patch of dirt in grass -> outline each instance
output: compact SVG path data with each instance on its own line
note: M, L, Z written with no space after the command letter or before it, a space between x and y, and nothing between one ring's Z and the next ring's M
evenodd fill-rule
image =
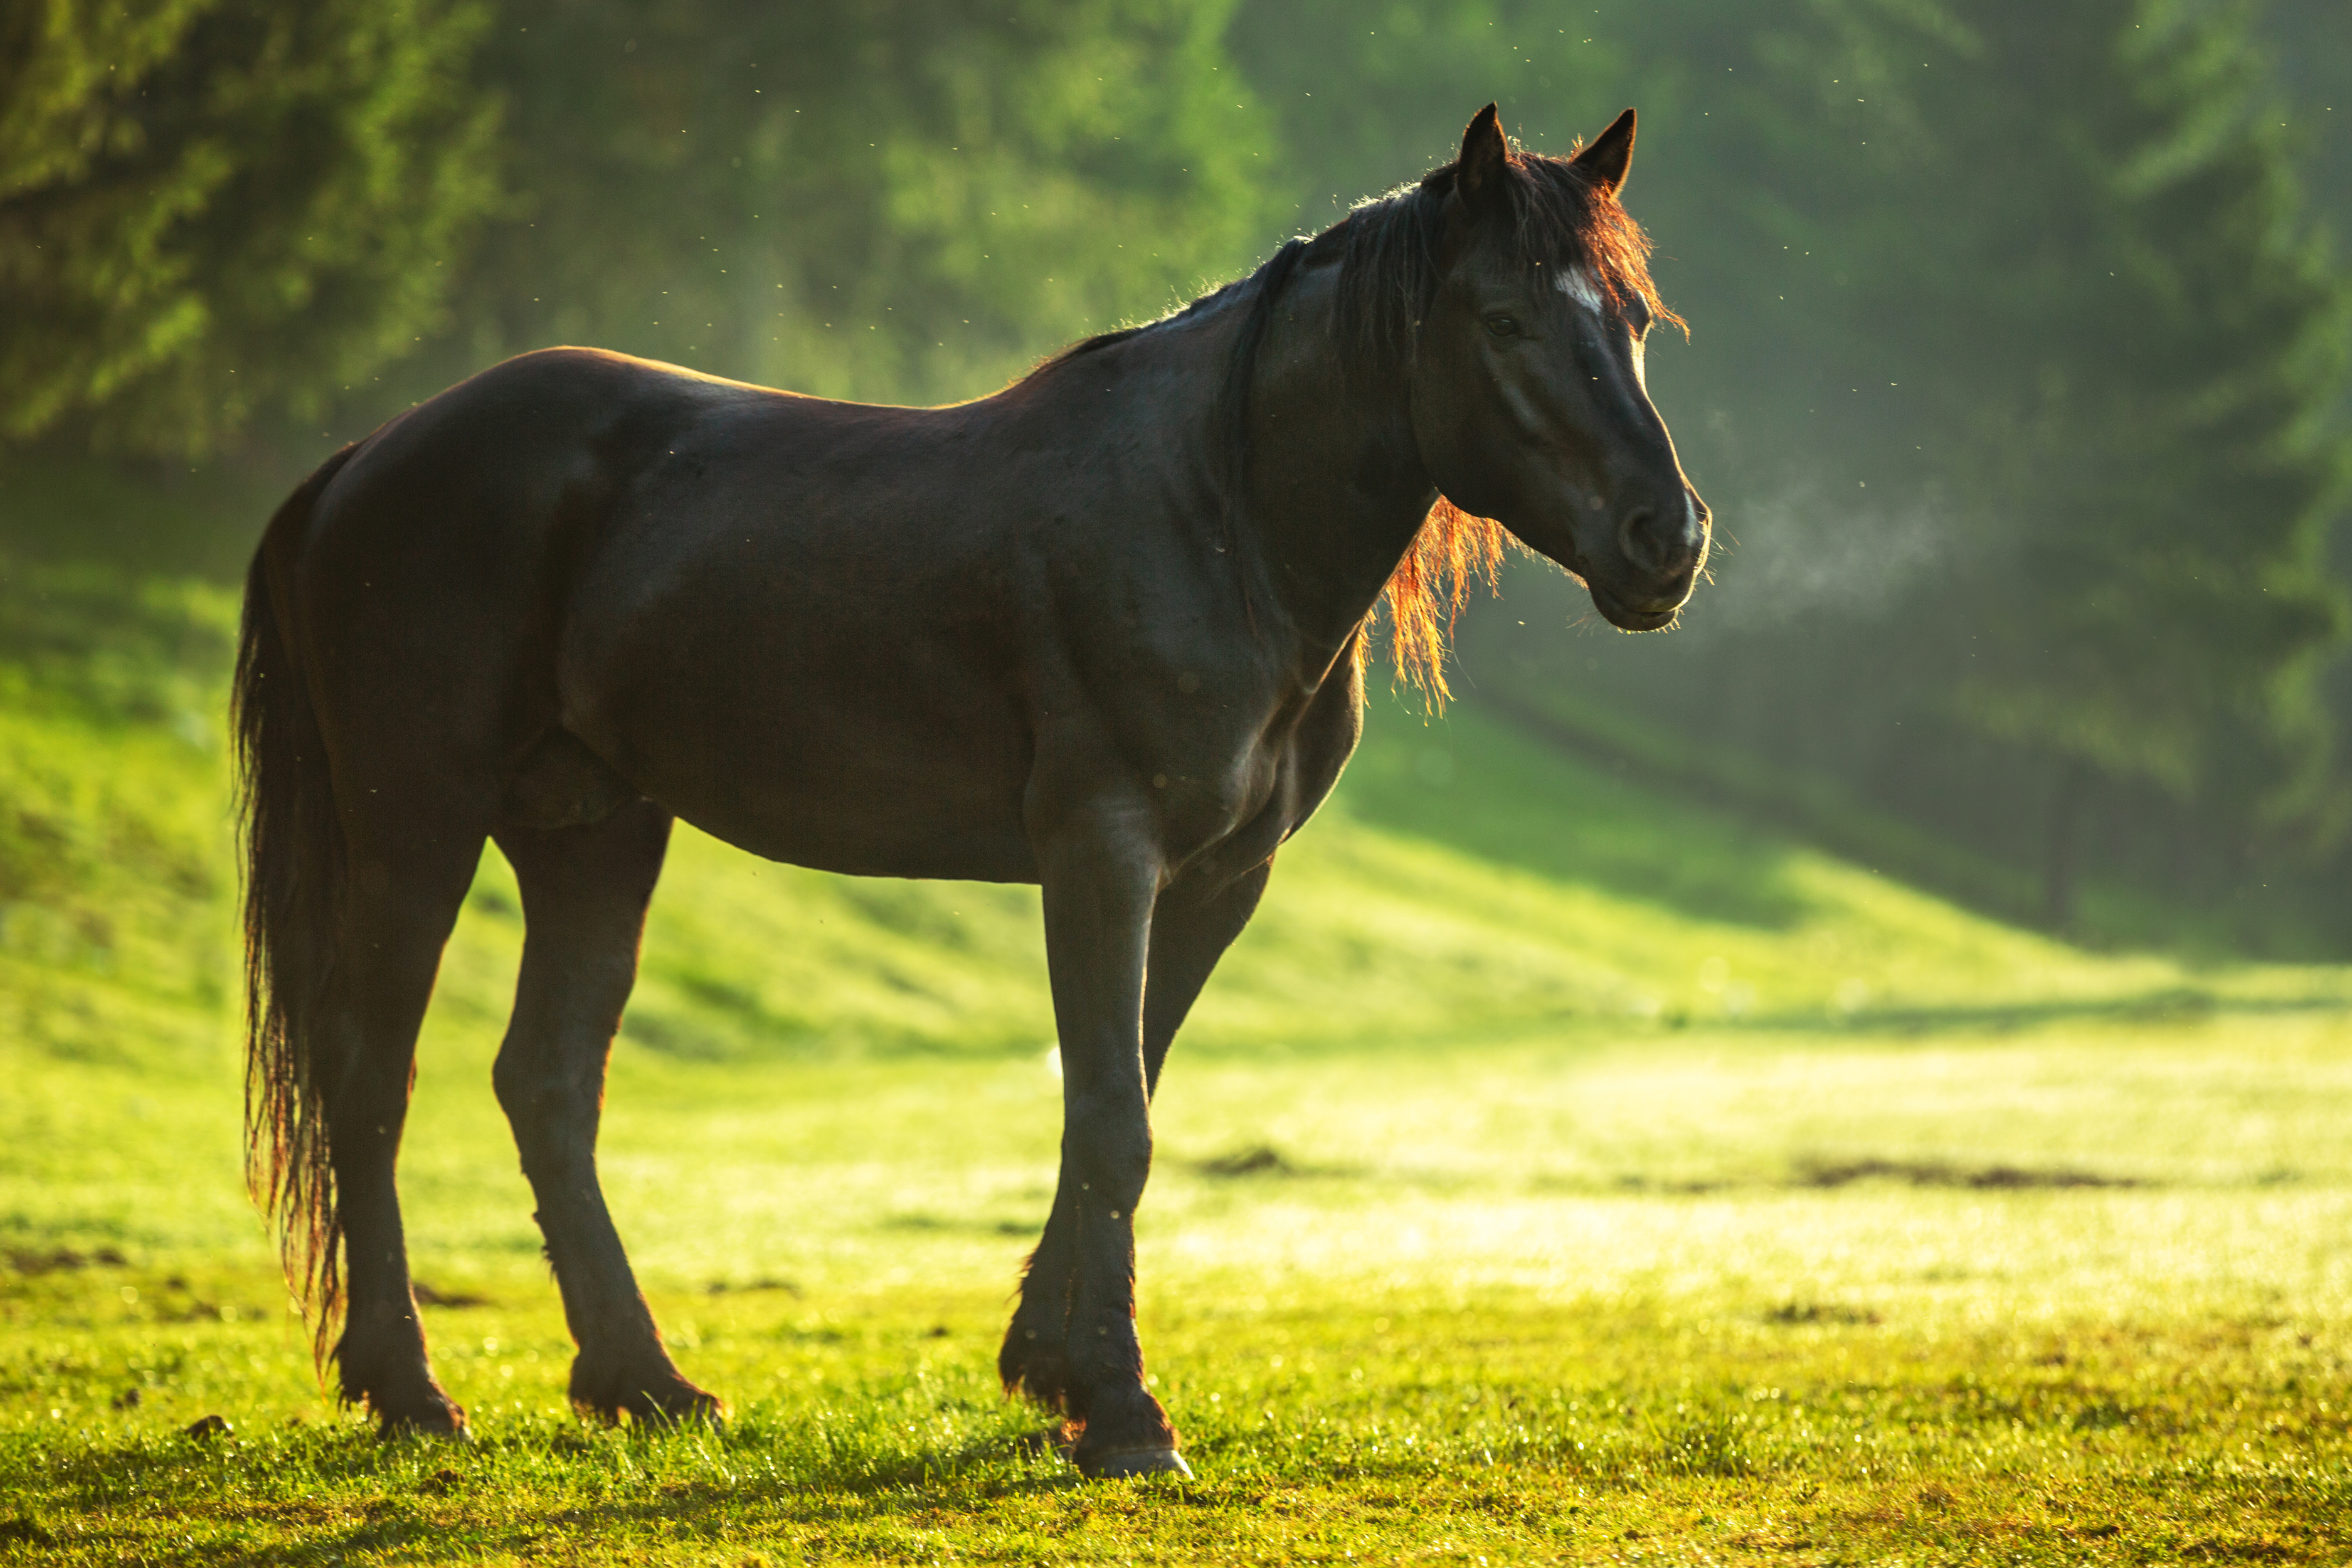
M1296 1173L1297 1168L1279 1151L1269 1144L1258 1143L1233 1151L1224 1154L1198 1161L1196 1167L1203 1175L1226 1178L1255 1175L1285 1175Z
M2002 1164L1971 1167L1938 1161L1913 1161L1868 1158L1840 1162L1807 1159L1797 1163L1795 1185L1831 1190L1871 1179L1906 1182L1916 1186L2000 1190L2091 1188L2141 1188L2149 1184L2136 1178L2110 1176L2065 1167L2031 1168Z
M121 1251L110 1246L85 1253L68 1247L58 1247L47 1250L10 1248L4 1254L10 1270L22 1276L34 1277L58 1272L74 1271L93 1268L122 1268L128 1266L128 1259Z
M804 1295L803 1287L792 1280L775 1277L765 1276L740 1283L721 1279L711 1280L706 1287L706 1293L714 1296L734 1293L780 1292L796 1299Z
M1831 1324L1853 1326L1870 1326L1881 1323L1880 1314L1869 1309L1836 1302L1790 1301L1775 1307L1765 1314L1767 1321L1781 1324Z
M18 1515L0 1520L0 1542L44 1547L55 1546L58 1542L56 1536L37 1520L29 1516Z
M1192 1162L1192 1169L1202 1175L1226 1179L1259 1176L1276 1177L1354 1176L1364 1174L1360 1170L1340 1166L1312 1165L1298 1162L1271 1144L1263 1142L1241 1146L1225 1153Z
M417 1305L454 1310L488 1307L493 1304L489 1298L479 1294L461 1291L442 1291L421 1280L412 1281L412 1294Z

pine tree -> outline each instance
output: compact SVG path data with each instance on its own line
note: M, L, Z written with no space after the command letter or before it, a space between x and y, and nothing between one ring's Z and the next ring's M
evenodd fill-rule
M498 197L489 161L495 106L467 92L462 70L488 15L469 0L321 0L289 6L260 0L138 0L106 5L30 0L0 16L0 438L20 442L68 428L117 448L191 454L210 450L264 409L303 416L440 329L457 242Z
M1927 102L1943 125L1989 124L1994 134L1957 144L1938 190L1981 222L1968 249L1977 321L2002 345L1998 358L1978 352L1945 410L1968 437L1988 550L1964 585L1985 653L1956 692L1963 717L1991 734L2040 750L2058 765L2045 871L2050 917L2070 914L2072 816L2082 804L2077 775L2144 782L2200 804L2237 832L2315 805L2327 751L2310 679L2341 627L2339 593L2323 570L2325 531L2341 495L2342 455L2324 420L2342 377L2346 291L2302 226L2291 163L2237 9L2186 11L2128 0L2083 0L2058 12L2016 0L1979 0L1957 11L1978 44L1970 68L1946 70Z
M1937 569L1899 585L1878 616L1821 627L1794 622L1741 657L1780 685L1759 700L1774 725L1877 726L1860 768L1893 771L1909 753L1957 757L1957 733L1981 737L1974 765L1993 770L1957 792L2041 802L2045 905L2063 924L2073 898L2075 821L2095 800L2162 796L2233 857L2266 829L2319 815L2329 742L2311 680L2338 637L2342 609L2321 550L2343 501L2344 441L2326 416L2344 385L2347 285L2317 243L2243 6L2140 0L1812 0L1699 44L1677 27L1699 148L1664 187L1665 226L1696 234L1696 287L1685 298L1716 381L1780 395L1740 400L1731 419L1749 452L1772 455L1786 495L1811 475L1834 527L1865 528L1871 496L1899 493L1939 520ZM1833 553L1868 571L1868 541ZM1736 495L1722 510L1735 538L1744 528ZM1748 564L1735 550L1723 571L1731 584Z
M1238 9L1226 40L1236 65L1260 92L1282 129L1282 153L1276 178L1294 195L1297 226L1316 230L1335 220L1351 205L1452 160L1458 149L1460 128L1483 102L1495 100L1510 134L1539 151L1560 153L1608 123L1626 102L1622 57L1598 27L1564 28L1559 7L1536 0L1454 0L1446 5L1367 7L1356 0L1255 0Z
M480 79L512 105L505 156L517 207L492 228L467 283L465 363L553 342L588 342L739 377L835 395L928 399L984 392L1060 342L1184 300L1244 261L1265 226L1271 137L1255 98L1223 62L1223 0L886 0L863 5L747 7L717 0L504 0Z

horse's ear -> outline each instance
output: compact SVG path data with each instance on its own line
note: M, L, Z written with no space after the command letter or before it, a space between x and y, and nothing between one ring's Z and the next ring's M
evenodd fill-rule
M1625 184L1635 138L1636 112L1630 106L1591 144L1574 157L1573 165L1601 194L1613 195Z
M1508 155L1508 144L1500 126L1497 106L1490 102L1466 126L1455 168L1455 192L1466 205L1478 205L1496 197L1502 192Z

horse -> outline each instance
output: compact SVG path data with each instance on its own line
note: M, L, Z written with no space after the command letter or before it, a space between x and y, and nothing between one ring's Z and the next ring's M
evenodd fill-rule
M1135 1320L1133 1218L1153 1156L1150 1108L1172 1037L1265 889L1276 851L1328 795L1360 736L1368 641L1384 603L1401 669L1443 690L1443 643L1470 577L1493 574L1507 539L1576 574L1608 623L1635 632L1673 623L1706 561L1710 521L1644 385L1643 337L1662 319L1643 233L1619 202L1635 137L1632 110L1571 157L1516 149L1490 104L1467 125L1456 157L1164 319L1081 341L991 397L929 409L817 400L592 349L553 348L508 360L408 410L326 460L274 513L248 571L235 681L247 960L248 1176L315 1328L314 1356L386 1436L465 1433L466 1415L435 1380L412 1289L394 1175L422 1016L486 840L512 864L527 923L514 1007L493 1069L576 1349L568 1394L585 1415L656 1423L724 1415L666 1350L599 1188L595 1152L607 1058L635 978L644 920L677 816L757 856L838 873L1039 884L1065 1100L1057 1187L1000 1351L1002 1384L1059 1417L1062 1451L1088 1478L1189 1471L1169 1415L1146 1386Z

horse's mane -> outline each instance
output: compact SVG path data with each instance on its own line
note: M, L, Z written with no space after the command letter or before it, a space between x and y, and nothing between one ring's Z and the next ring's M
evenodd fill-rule
M1339 256L1338 308L1346 357L1360 365L1407 353L1437 289L1445 199L1453 192L1457 165L1449 163L1415 182L1357 205L1341 221L1310 237L1291 239L1253 272L1155 321L1089 337L1050 359L1040 372L1245 299L1249 311L1235 342L1217 410L1217 463L1225 481L1230 530L1247 458L1246 403L1258 353L1276 299L1300 262ZM1659 301L1648 268L1650 240L1612 193L1596 188L1567 158L1533 153L1514 146L1507 156L1505 185L1518 261L1532 268L1581 268L1612 304L1642 300L1654 318L1679 325L1682 321ZM1396 681L1419 687L1432 708L1442 708L1450 692L1444 672L1444 651L1475 581L1495 591L1506 545L1516 543L1498 522L1463 512L1441 493L1382 590ZM1361 663L1377 604L1354 642Z

